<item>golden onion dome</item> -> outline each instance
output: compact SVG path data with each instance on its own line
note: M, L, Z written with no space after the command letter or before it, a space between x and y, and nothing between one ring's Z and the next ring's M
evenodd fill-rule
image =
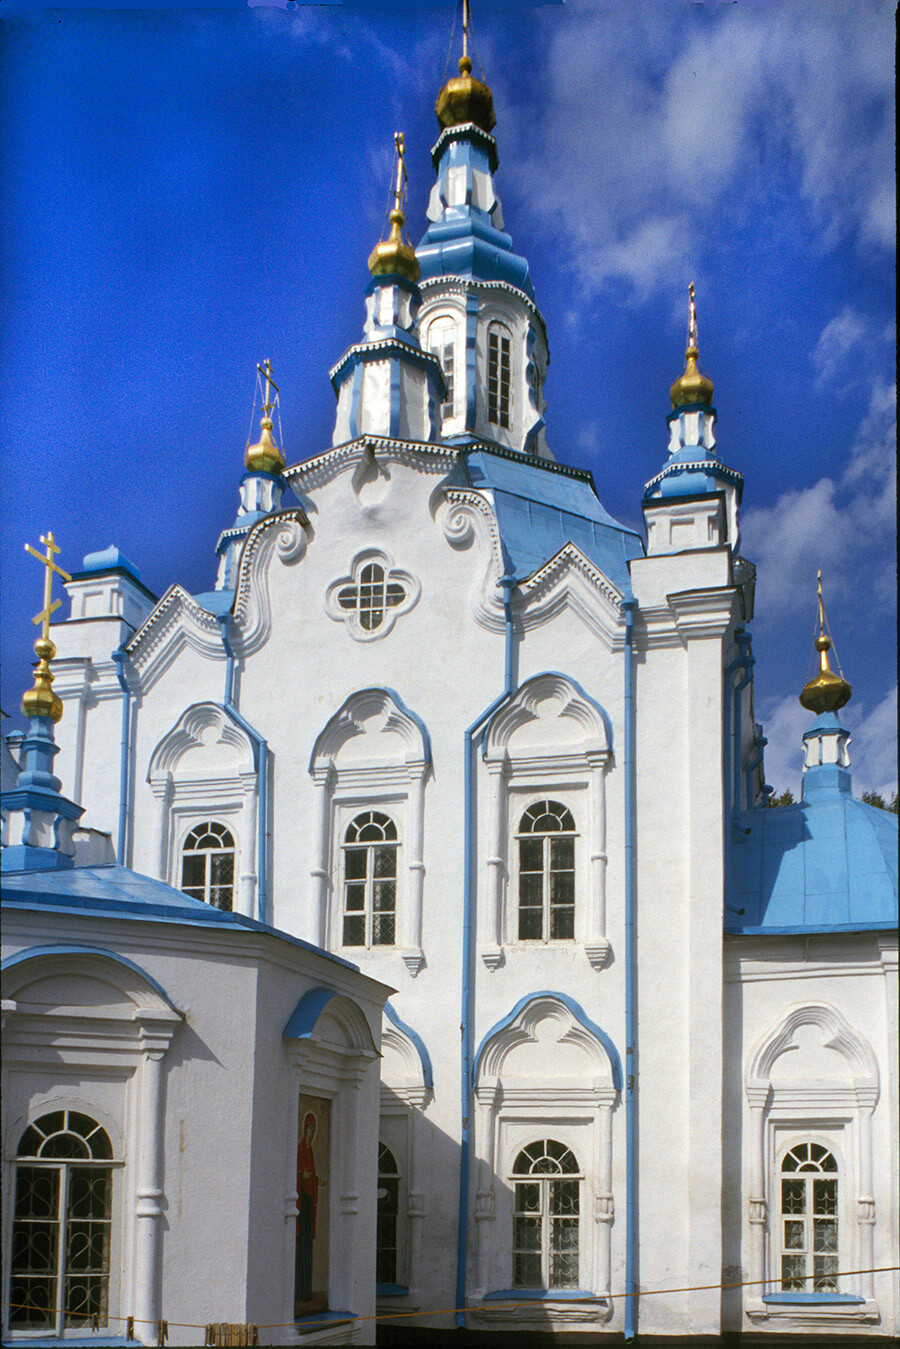
M377 243L368 260L368 267L373 277L393 275L399 275L414 283L418 281L420 274L420 266L413 247L403 241L401 232L405 219L403 212L396 205L389 215L391 227L388 239Z
M261 429L260 440L255 444L247 447L245 454L245 464L248 471L255 472L263 472L275 475L280 474L287 464L282 452L272 437L273 422L269 416L263 416L260 423Z
M34 687L24 692L21 705L24 715L30 718L35 716L47 717L57 724L62 717L63 705L61 700L51 687L54 678L49 663L56 654L56 647L52 640L47 637L41 637L35 643L34 649L39 659L34 675Z
M799 700L804 707L815 713L836 712L848 702L852 694L852 686L840 675L833 672L830 667L828 653L832 646L832 639L825 630L825 620L822 596L821 571L818 575L818 611L819 631L814 644L819 656L819 671L804 687L799 696Z
M694 282L689 285L689 323L685 370L670 388L670 396L674 408L700 403L711 405L714 391L713 382L701 372L697 364L698 353L697 319L694 295Z
M496 123L491 89L487 84L472 76L472 62L469 56L464 54L459 61L460 76L449 79L439 93L435 107L437 118L442 129L452 126L473 123L487 133L491 132Z

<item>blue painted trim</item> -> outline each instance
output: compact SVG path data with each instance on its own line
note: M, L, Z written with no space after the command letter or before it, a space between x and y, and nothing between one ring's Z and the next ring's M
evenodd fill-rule
M725 934L732 936L763 936L800 935L859 932L896 932L896 925L883 920L869 923L862 922L839 924L819 924L776 926L725 926Z
M77 581L91 579L96 579L98 575L120 575L128 579L131 584L155 604L158 600L158 596L139 580L137 576L126 567L112 566L107 568L84 570L71 574L71 581Z
M488 156L491 173L496 172L499 163L496 139L472 122L448 127L443 130L431 151L432 160L435 171L439 173L440 161L454 142L463 141L471 143Z
M767 1304L797 1304L801 1305L820 1304L852 1304L859 1305L864 1303L865 1299L859 1295L827 1292L785 1292L773 1294L764 1294L762 1301Z
M625 882L625 954L626 1089L625 1094L626 1120L626 1225L624 1334L626 1342L634 1341L636 1330L637 1294L636 1272L638 1239L637 1178L636 1152L637 1148L637 1026L635 1008L636 966L635 935L636 883L635 850L636 844L635 811L634 682L634 616L636 601L632 599L624 601L625 627L623 708L624 722L623 769L625 799L624 806Z
M590 1290L576 1289L519 1289L494 1290L483 1295L483 1302L499 1301L510 1302L539 1301L560 1301L604 1303L609 1299L598 1296Z
M134 961L114 951L96 946L81 945L74 943L63 943L36 947L26 948L4 959L0 965L0 969L6 971L26 962L50 956L77 955L90 955L101 956L125 967L137 974L158 993L173 1010L179 1010L161 984Z
M4 846L0 855L0 871L7 873L34 871L70 871L74 866L73 858L60 852L55 848L36 847L29 845L13 845ZM9 803L4 795L3 802L4 807Z
M317 987L306 991L299 1000L287 1023L283 1032L283 1038L292 1039L309 1038L322 1011L327 1004L338 995L335 990L324 987Z
M364 294L368 296L381 287L395 287L403 290L413 297L414 303L422 304L422 297L418 286L407 277L397 273L389 273L372 277L366 287Z
M513 652L514 630L511 596L517 582L515 576L505 575L497 582L503 589L505 649L504 659L505 689L464 732L464 841L461 1018L460 1105L461 1114L456 1297L456 1326L465 1330L465 1311L470 1138L469 1123L471 1112L471 969L473 960L472 933L475 897L474 854L474 838L476 823L474 805L474 767L473 742L493 715L515 693Z
M424 1042L416 1031L401 1019L389 1001L384 1005L384 1012L395 1027L407 1036L413 1043L419 1055L422 1066L424 1084L426 1088L433 1089L433 1071L430 1056Z
M430 352L425 352L417 345L413 344L414 339L405 340L395 337L379 338L375 335L370 342L357 344L348 350L331 372L330 376L333 387L337 393L349 374L350 370L354 370L354 393L358 382L362 378L361 371L367 362L379 362L397 358L425 371L443 376L439 359Z
M535 680L549 676L562 679L571 684L580 696L598 712L604 725L609 750L613 751L613 728L611 719L605 708L597 700L587 693L577 680L570 675L557 670L546 670L530 676L523 683L516 692L520 692Z
M295 1318L294 1324L299 1327L308 1325L311 1329L317 1326L336 1325L347 1323L359 1318L359 1314L342 1310L328 1310L328 1311Z
M467 293L466 302L465 366L466 376L466 405L465 424L466 430L474 434L476 425L477 409L477 360L476 343L479 302L477 293Z
M124 671L127 654L124 643L112 653L112 659L115 663L117 676L122 692L122 710L120 756L119 810L117 845L117 859L121 865L128 866L127 850L129 827L130 744L131 734L131 708L132 696Z
M265 924L267 915L267 865L266 832L268 807L267 792L268 748L266 739L241 715L233 703L234 669L234 652L228 635L231 613L217 615L226 660L225 693L223 708L236 725L246 733L253 743L255 763L257 774L257 909L258 921Z
M390 362L390 394L389 433L390 437L395 439L399 437L400 431L401 399L401 387L402 365L399 359L394 358Z
M483 1037L474 1060L472 1072L472 1084L475 1085L482 1055L489 1041L512 1023L526 1006L537 998L552 997L563 1003L581 1025L593 1035L603 1046L611 1062L614 1087L620 1091L622 1087L622 1073L620 1057L615 1045L607 1033L587 1016L580 1004L568 994L553 990L545 989L532 992L522 997L507 1015L500 1019Z
M378 1283L376 1286L376 1296L380 1298L385 1297L401 1297L408 1296L410 1292L409 1287L391 1283Z
M361 397L361 389L364 370L364 366L361 361L355 366L351 391L351 403L349 415L349 428L351 440L359 438L359 413Z
M410 718L418 728L423 738L423 745L426 763L432 764L432 753L430 735L425 723L419 715L408 707L397 692L393 689L385 685L369 687L361 690L357 690L344 699L338 710L328 721L325 726L330 725L334 719L352 699L369 692L375 692L387 694L402 713ZM307 771L312 772L318 752L318 745L321 734L317 737L312 750Z

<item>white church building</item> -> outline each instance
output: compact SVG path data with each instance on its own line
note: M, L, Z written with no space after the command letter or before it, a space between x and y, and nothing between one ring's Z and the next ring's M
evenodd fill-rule
M186 1102L167 1097L151 1203L167 1213L159 1251L178 1251L196 1287L201 1273L178 1231L180 1140L211 1106L250 1121L257 1102L272 1130L297 1130L296 1063L301 1093L336 1102L310 1145L342 1156L341 1072L359 1076L356 1109L376 1108L367 1055L381 1053L375 1290L354 1279L338 1229L375 1175L335 1183L313 1209L314 1249L330 1241L330 1269L316 1299L299 1297L290 1342L371 1342L367 1308L429 1327L690 1336L746 1331L883 1338L898 1335L897 818L853 798L843 707L851 687L831 670L820 598L820 671L801 696L810 713L799 804L770 809L753 694L754 565L740 553L741 474L719 456L712 382L699 369L693 293L685 369L673 386L658 475L642 489L646 538L609 516L590 473L555 461L543 412L549 346L525 259L512 250L493 179L499 162L491 94L464 59L437 99L436 178L419 247L407 243L399 183L389 237L371 253L361 336L330 371L338 403L332 446L291 464L273 435L274 383L267 363L260 440L247 449L235 523L219 536L216 588L194 596L176 583L158 600L115 546L89 555L67 584L71 613L53 626L55 690L64 706L55 772L109 848L94 876L129 870L227 928L227 939L166 981L153 972L175 938L146 943L141 1001L166 1026L189 1005L237 997L237 966L257 950L281 972L257 981L279 1035L307 988L328 986L344 1007L306 1080L302 1060L271 1047ZM47 1055L30 1033L13 1034L17 1090L3 1111L4 1176L34 1163L30 1151L49 1111ZM17 1004L25 946L73 943L20 906L5 997ZM283 1229L304 1189L284 1177L255 1193L280 1234L278 1286L291 1282ZM7 878L22 892L41 888L26 839L10 836ZM96 1122L124 1119L108 1082L77 1109ZM260 1209L260 1247L250 1232L246 1279L261 1279L270 1238ZM249 1300L232 1313L209 1306L195 1321L260 1320ZM245 1133L248 1186L266 1157L255 1127ZM125 1211L114 1213L109 1278L124 1259ZM92 908L90 946L121 919ZM69 972L87 999L93 956ZM225 1167L210 1185L228 1225ZM8 1263L17 1216L7 1203L2 1228ZM358 1317L335 1326L314 1321L335 1309ZM8 1340L35 1338L6 1314Z

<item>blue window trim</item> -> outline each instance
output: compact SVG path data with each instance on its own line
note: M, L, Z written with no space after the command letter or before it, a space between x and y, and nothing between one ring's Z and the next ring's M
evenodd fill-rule
M360 1318L359 1314L349 1311L328 1309L327 1311L303 1316L295 1319L294 1323L296 1327L313 1330L321 1326L345 1324Z
M497 1290L486 1293L481 1301L486 1302L558 1301L587 1302L604 1304L609 1300L586 1289L529 1289L522 1288Z
M861 1295L816 1291L818 1292L799 1292L793 1291L768 1294L764 1294L762 1301L767 1304L806 1305L823 1305L844 1304L861 1305L866 1301Z
M408 1296L410 1292L409 1287L391 1283L378 1283L376 1286L376 1295L378 1298L389 1297L401 1297Z
M433 1070L430 1056L422 1038L414 1029L401 1019L389 1001L384 1005L384 1013L392 1024L409 1038L418 1052L422 1067L424 1086L429 1090L433 1089Z

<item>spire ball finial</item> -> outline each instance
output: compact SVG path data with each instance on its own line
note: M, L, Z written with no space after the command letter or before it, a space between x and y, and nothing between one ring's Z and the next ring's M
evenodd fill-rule
M396 171L393 190L394 204L388 218L391 228L387 239L377 243L368 260L368 267L374 277L393 275L400 276L414 283L419 279L420 267L412 245L403 240L402 233L405 217L402 208L404 189L408 179L405 162L405 144L403 132L395 132L394 137Z
M830 667L828 653L834 644L827 631L822 590L822 577L820 569L817 575L817 618L818 632L814 641L815 650L819 653L819 668L817 674L804 687L799 696L799 700L804 707L819 714L826 712L836 712L848 702L852 694L852 686L839 674L835 674Z
M470 17L468 0L463 0L463 50L459 62L459 76L449 79L442 88L438 96L435 109L438 121L442 131L448 127L473 123L487 133L491 132L496 123L491 89L487 84L471 75L473 64L468 52L468 41Z
M261 472L278 475L284 470L286 463L283 453L272 437L273 422L270 414L276 406L279 394L279 388L272 378L273 369L270 358L266 358L262 364L257 363L258 379L265 379L265 388L261 405L260 440L252 446L248 444L245 454L245 466L249 472Z
M687 342L685 356L686 360L684 372L673 384L670 391L671 400L674 408L700 403L708 405L712 403L714 388L713 382L700 371L697 362L698 354L698 333L694 282L689 284L689 320Z

